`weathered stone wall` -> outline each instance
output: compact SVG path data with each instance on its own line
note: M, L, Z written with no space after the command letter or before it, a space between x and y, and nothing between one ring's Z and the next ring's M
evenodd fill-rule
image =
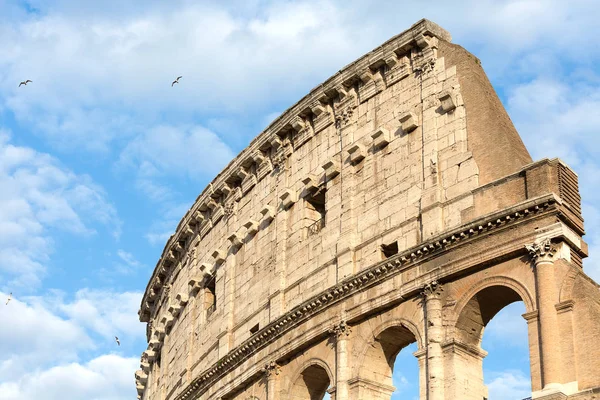
M585 366L598 364L600 353L588 343L599 338L600 323L581 323L600 314L598 287L581 273L581 260L586 254L576 175L557 159L533 163L476 58L450 42L450 34L425 19L342 70L284 113L223 170L198 198L167 243L144 295L139 318L148 323L148 349L142 356L142 369L136 374L139 394L145 399L317 399L327 391L337 399L388 399L393 390L390 365L400 348L417 341L422 399L482 398L485 394L481 366L485 351L480 348L483 328L500 309L514 301L526 302L533 391L560 390L567 394L600 386L599 368L591 372ZM559 254L549 260L528 256L525 246L548 238ZM555 345L560 358L578 366L574 369L565 368L548 354L547 343ZM560 287L566 275L573 281L570 291Z

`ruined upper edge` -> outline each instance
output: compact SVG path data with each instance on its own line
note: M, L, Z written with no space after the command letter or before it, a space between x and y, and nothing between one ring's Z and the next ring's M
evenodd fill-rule
M187 226L191 221L193 213L198 210L204 199L211 196L220 185L229 178L231 171L235 170L245 163L256 151L267 145L271 137L286 128L294 117L306 111L312 102L331 97L331 93L362 71L376 67L387 57L394 53L399 54L413 47L420 36L425 35L448 41L452 39L450 33L435 23L426 19L421 19L406 30L391 38L373 50L347 65L321 84L316 86L304 97L285 111L252 140L249 145L234 158L229 163L204 189L179 223L175 232L168 240L149 280L142 298L139 313L140 321L147 322L148 318L144 317L143 309L150 289L159 269L171 247L179 241L183 227Z

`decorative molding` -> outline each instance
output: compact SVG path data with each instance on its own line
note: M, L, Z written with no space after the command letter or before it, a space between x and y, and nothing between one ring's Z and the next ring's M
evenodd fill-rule
M532 322L536 322L539 315L538 310L535 310L530 312L522 314L522 316L527 322L528 323Z
M332 335L338 340L344 337L344 336L348 336L350 335L352 330L350 326L345 322L347 321L341 321L340 323L335 325L331 328L330 328L328 332Z
M433 280L433 281L424 285L421 294L425 299L432 298L436 298L440 296L443 289L442 285L436 280Z
M555 308L558 314L559 314L572 311L575 303L573 300L566 300L555 305Z
M199 396L206 391L208 387L226 373L239 365L258 351L279 338L286 332L323 310L333 303L351 296L365 287L374 285L395 275L406 268L445 251L458 245L462 242L512 224L519 220L531 218L538 214L547 210L557 202L553 194L542 198L529 201L507 214L497 213L484 220L479 220L418 245L347 278L338 284L312 297L269 324L221 358L197 377L190 384L175 400L181 400Z
M550 238L546 238L537 241L530 245L525 246L528 252L532 262L536 265L543 262L553 262L553 258L557 250L555 245L551 242Z
M270 378L279 375L281 371L281 367L274 361L269 362L264 365L263 370L268 378Z

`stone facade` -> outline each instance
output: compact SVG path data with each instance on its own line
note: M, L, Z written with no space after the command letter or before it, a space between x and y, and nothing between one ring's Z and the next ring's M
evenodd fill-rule
M514 301L524 301L529 338L514 338L529 341L533 398L590 399L600 396L600 289L582 270L582 259L587 255L576 174L558 159L533 162L477 60L461 47L450 43L450 34L424 19L340 71L285 112L264 131L207 186L168 241L146 289L139 315L147 325L148 349L142 354L141 369L136 374L137 391L143 400L236 399L321 399L327 391L333 399L389 399L393 391L391 366L400 349L417 342L421 399L485 399L487 390L483 383L481 339L484 327L497 312Z

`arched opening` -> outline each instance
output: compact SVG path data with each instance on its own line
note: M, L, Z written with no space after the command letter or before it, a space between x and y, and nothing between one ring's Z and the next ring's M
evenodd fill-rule
M417 349L416 338L412 332L405 326L400 325L390 327L379 333L373 342L368 348L362 366L358 372L359 378L351 388L352 398L364 398L386 400L404 398L412 398L410 393L414 393L418 399L419 393L419 367L417 359L413 354Z
M418 349L416 341L415 342L403 348L396 357L393 368L392 384L396 388L391 397L392 400L409 399L419 399L420 393L419 380L420 378L419 363L414 354Z
M526 321L520 316L526 312L522 297L513 288L499 284L486 287L479 291L471 297L462 309L456 325L454 345L446 350L446 356L452 366L447 373L446 379L454 379L454 395L458 398L478 400L484 399L495 400L512 398L521 399L531 395L531 382L529 372L529 352L527 326ZM484 359L488 354L487 350L494 352L484 364ZM486 349L482 349L483 343L492 345ZM484 376L484 365L487 372L489 376ZM516 343L523 346L515 347ZM527 383L522 382L526 379Z
M323 400L331 383L330 378L326 370L321 366L317 364L313 364L306 368L298 377L294 383L291 392L290 400Z

